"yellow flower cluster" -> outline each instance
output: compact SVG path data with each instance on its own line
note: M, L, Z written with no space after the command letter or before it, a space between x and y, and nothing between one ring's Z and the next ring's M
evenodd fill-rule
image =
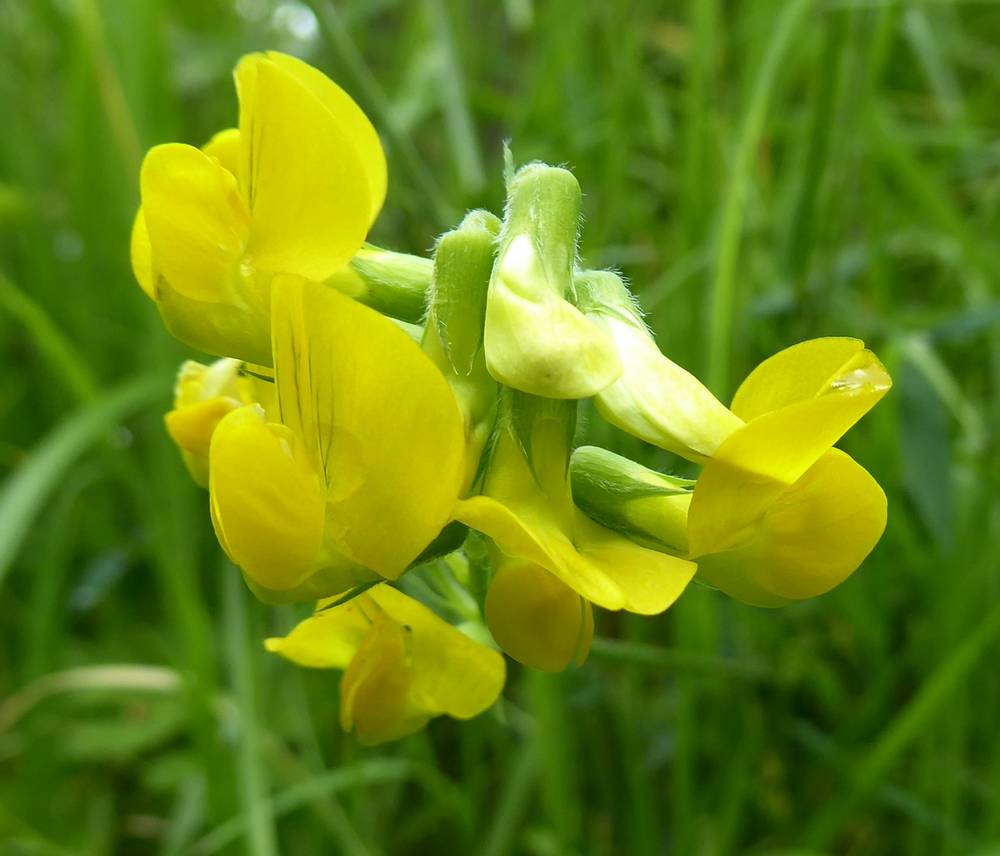
M182 365L167 426L196 482L208 488L212 522L221 545L258 597L268 602L317 601L314 614L267 648L305 667L340 669L341 725L368 743L403 737L440 713L467 719L489 708L502 692L506 665L497 648L525 665L554 672L586 659L594 631L592 606L651 615L669 608L694 577L752 604L777 605L823 593L847 577L873 548L886 524L886 499L874 479L833 444L885 394L891 381L878 360L855 339L817 339L785 350L754 369L728 408L657 349L624 283L613 273L577 269L580 189L571 172L537 163L509 173L504 217L476 210L439 240L431 260L389 252L363 243L387 194L386 165L378 135L353 99L320 72L292 57L272 52L244 57L235 69L240 128L222 131L201 148L169 143L149 150L141 170L141 204L131 238L135 276L174 336L219 360ZM704 466L696 483L668 476L598 448L572 448L577 406L584 397L614 426Z

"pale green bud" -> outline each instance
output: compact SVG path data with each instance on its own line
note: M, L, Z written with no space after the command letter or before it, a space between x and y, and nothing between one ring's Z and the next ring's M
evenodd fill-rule
M482 344L487 292L500 220L489 212L478 210L468 213L459 227L440 238L435 251L433 266L433 284L429 295L427 316L422 344L425 351L439 367L450 385L462 412L466 431L467 470L466 489L474 482L482 453L496 422L498 386L487 370Z
M666 475L647 468L629 459L598 447L584 446L573 451L570 467L573 498L576 505L594 520L631 538L645 547L683 555L687 550L687 518L694 482Z
M712 455L725 439L744 423L716 399L699 380L662 354L644 322L632 296L619 275L606 271L577 272L578 304L588 319L611 337L623 368L622 376L596 395L595 402L598 411L608 422L641 439L691 460L702 461Z
M574 297L573 272L579 223L580 187L570 171L541 164L528 164L509 180L507 206L488 295L485 328L485 350L488 369L499 382L524 392L549 398L569 399L589 397L613 382L622 371L610 336L585 318L570 301Z

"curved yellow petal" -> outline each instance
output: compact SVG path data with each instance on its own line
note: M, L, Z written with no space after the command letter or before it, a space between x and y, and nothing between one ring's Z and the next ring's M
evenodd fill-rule
M742 530L761 515L773 501L795 482L852 426L882 398L891 386L891 381L883 366L866 351L859 368L850 370L816 397L800 400L758 416L730 436L707 463L698 480L691 503L688 530L690 553L695 556L727 549L740 539Z
M235 128L229 128L216 133L201 149L208 156L216 159L220 165L233 175L238 181L241 158L240 131Z
M505 555L540 565L590 602L610 610L624 609L644 614L654 614L668 608L694 575L695 567L691 562L642 547L592 521L570 505L568 515L563 513L561 497L552 497L539 488L524 458L517 454L506 454L514 442L506 432L498 442L486 488L488 496L477 496L457 503L454 518L490 537Z
M378 134L368 118L351 96L327 76L312 66L292 56L274 51L267 51L265 57L289 72L313 94L327 109L340 125L348 139L352 141L364 167L369 186L371 208L368 225L373 224L384 202L387 189L387 169L385 156Z
M259 271L291 273L322 282L347 264L362 244L369 226L373 197L362 160L352 138L314 93L286 68L261 54L245 56L234 71L240 100L241 188L249 206L252 222L248 250L252 266Z
M881 367L874 355L865 349L863 341L844 337L825 337L802 342L785 349L763 361L746 377L734 396L731 409L740 418L747 421L774 410L827 393L841 384L864 379L858 375L871 370L880 371Z
M210 450L210 491L213 516L220 542L230 557L254 582L272 590L294 588L316 570L323 539L325 506L319 480L307 461L297 438L283 426L265 422L260 407L249 405L232 411L219 422L213 435Z
M239 273L239 265L250 233L249 216L233 176L215 160L196 148L181 144L164 144L151 148L143 162L140 178L143 217L150 244L152 268L180 295L201 301L222 302L230 297ZM141 283L146 271L136 273Z
M466 719L479 715L496 701L503 689L506 671L503 657L495 651L473 640L440 618L420 602L387 585L380 585L372 588L367 594L389 617L407 630L411 670L410 683L410 702L413 707L434 714L445 713L455 718Z
M379 612L375 617L368 633L344 674L341 684L341 727L346 731L354 730L360 742L370 745L400 738L421 729L431 717L427 712L413 709L410 697L412 671L409 651L410 631Z
M778 606L793 600L816 596L833 588L853 573L878 542L886 526L887 508L885 495L875 480L849 456L836 449L830 449L785 493L776 501L740 544L729 551L700 557L698 561L698 577L737 598L760 606Z
M593 614L591 604L541 565L515 560L501 562L494 574L485 602L485 617L494 639L509 656L527 666L549 672L560 672L574 662L579 665L586 661L593 635Z
M371 626L375 611L369 607L367 611L360 596L339 606L317 612L302 621L286 636L265 639L266 650L276 653L297 664L305 667L346 669L361 646Z
M157 299L156 276L152 261L152 251L141 205L133 222L130 241L130 260L134 276L145 294L154 301Z
M303 442L304 453L326 486L328 538L342 554L388 578L397 578L447 523L464 478L464 429L458 406L442 374L412 340L391 321L329 288L287 277L276 280L272 302L272 335L278 399L282 420Z

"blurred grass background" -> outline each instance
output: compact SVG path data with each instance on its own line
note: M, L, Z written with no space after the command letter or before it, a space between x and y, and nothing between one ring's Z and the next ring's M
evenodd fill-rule
M0 851L4 854L431 854L1000 854L1000 454L1000 301L996 284L1000 268L1000 3L772 0L607 3L579 0L298 2L267 0L0 0L0 469ZM510 138L518 162L534 158L572 166L585 191L584 263L621 266L640 295L664 349L727 396L756 361L802 338L830 334L862 336L889 365L897 387L843 444L881 481L891 500L888 533L859 572L831 595L780 611L756 610L694 585L668 614L651 620L604 614L589 664L558 677L529 674L513 664L503 705L469 724L441 720L404 742L366 751L337 730L337 675L301 671L262 652L261 636L288 627L298 612L256 605L213 541L204 494L191 485L161 425L181 347L170 339L129 273L127 247L143 150L160 141L201 142L237 118L230 70L241 53L266 47L298 53L353 91L383 134L390 162L390 197L372 238L394 249L422 252L470 206L501 206L501 140ZM589 438L657 466L677 463L589 420Z

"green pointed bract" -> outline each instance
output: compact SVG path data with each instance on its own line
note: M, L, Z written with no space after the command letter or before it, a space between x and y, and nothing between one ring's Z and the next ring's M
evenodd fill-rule
M507 207L489 290L485 327L485 350L488 369L497 380L512 388L543 397L565 399L590 397L614 381L622 372L612 339L574 307L573 269L579 225L580 189L576 179L566 170L541 164L529 164L518 171L508 183Z
M602 448L584 445L573 452L570 467L572 491L575 504L594 520L651 548L681 554L687 550L686 524L694 481L663 474Z

